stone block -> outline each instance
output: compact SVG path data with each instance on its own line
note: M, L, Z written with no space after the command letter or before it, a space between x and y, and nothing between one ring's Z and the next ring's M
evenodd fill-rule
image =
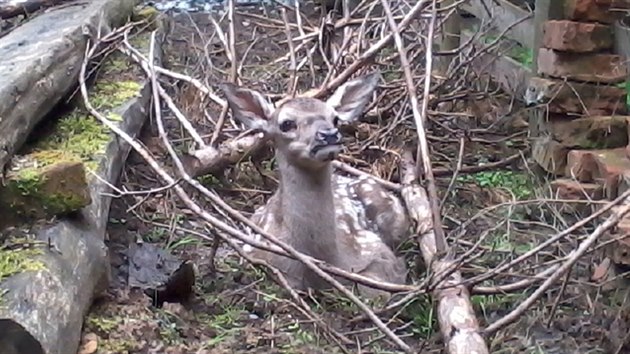
M576 180L580 182L584 182L591 183L595 181L596 172L598 168L592 152L588 150L572 150L568 152L567 157L564 174L568 177Z
M579 22L567 20L552 20L545 23L543 29L543 37L542 46L546 48L562 51L581 53L601 51L609 49L613 47L613 31L612 26L595 23Z
M552 198L558 201L551 204L559 213L566 215L586 217L593 213L593 207L598 204L584 203L571 203L566 201L596 201L604 198L604 193L603 186L598 183L583 183L567 178L560 178L549 182L549 186L552 192Z
M567 160L566 173L567 177L573 177L582 182L600 182L604 187L604 194L606 198L613 199L617 197L619 185L624 173L630 172L630 160L626 155L625 147L616 149L596 150L573 150L568 153Z
M560 199L571 200L598 200L602 198L602 186L597 183L583 183L567 178L560 178L550 182L550 186L555 196Z
M613 23L624 14L620 11L612 11L618 9L628 8L628 0L565 0L565 18L576 21L597 22L608 24Z
M554 113L571 113L589 115L624 114L628 112L626 102L627 93L625 89L611 85L580 82L568 82L564 80L552 79L548 79L540 77L534 77L529 80L524 99L527 105L545 104L549 112Z
M551 133L554 139L558 141L566 147L582 149L607 149L624 147L628 145L628 123L630 116L596 116L569 120L564 117L551 117L548 124Z
M532 150L532 155L534 160L541 168L550 173L555 174L562 174L565 170L567 162L567 154L569 153L569 149L558 142L552 139L548 136L544 136L533 141Z
M628 76L627 66L623 56L611 54L584 54L561 52L546 48L540 48L538 58L538 74L547 75L554 78L566 78L572 80L600 83L617 83L624 82Z

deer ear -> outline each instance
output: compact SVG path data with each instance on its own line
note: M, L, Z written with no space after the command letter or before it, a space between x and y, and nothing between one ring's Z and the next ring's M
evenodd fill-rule
M229 107L232 111L234 118L241 122L249 129L258 130L265 132L269 131L269 123L275 107L260 93L256 91L239 87L231 83L222 83L219 87L225 94Z
M347 122L353 121L359 118L368 102L370 101L372 94L376 88L380 77L380 72L378 71L372 73L349 81L339 87L326 102L335 109L340 119Z

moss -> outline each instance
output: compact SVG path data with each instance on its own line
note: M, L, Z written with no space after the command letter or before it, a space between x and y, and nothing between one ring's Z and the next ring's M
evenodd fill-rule
M76 193L74 189L69 190L59 187L60 184L79 186L77 183L85 184L82 176L77 177L71 175L66 179L61 179L57 181L52 181L47 178L45 169L49 166L42 167L30 167L20 170L17 176L11 177L7 183L5 191L0 190L0 196L4 199L3 204L8 200L9 207L18 215L39 217L42 212L49 213L53 215L79 209L86 204L85 197Z
M51 184L42 177L44 169L48 166L63 162L82 162L85 168L94 171L98 170L99 164L106 152L107 145L113 136L109 129L82 108L78 107L68 114L57 120L52 127L51 133L28 147L27 154L20 157L30 162L25 168L18 169L11 180L13 191L27 198L23 200L16 199L9 202L9 207L20 206L28 208L26 204L34 201L45 206L45 210L54 213L77 209L86 204L84 196L71 193L55 193L54 188L47 188L46 194L42 192L42 186L46 183ZM104 80L97 83L90 92L90 101L94 108L113 121L119 122L123 120L121 115L112 111L140 93L141 85L134 81L116 81L121 75L110 75ZM115 60L108 60L105 66L110 70L118 70L119 63ZM76 178L69 176L68 185L77 182L83 183L83 176ZM23 215L31 212L23 209L17 213ZM85 176L88 181L94 176L89 174ZM123 69L128 69L126 63Z
M96 85L90 98L91 102L95 109L100 110L108 110L114 108L123 104L130 99L136 96L140 92L142 85L134 81L121 81L119 82L103 82Z
M150 6L139 6L134 9L132 16L132 21L146 21L149 25L149 30L153 30L156 29L156 21L160 14L159 10L154 7Z
M45 268L44 264L36 258L39 254L40 256L44 252L40 249L29 247L28 248L24 247L16 249L12 248L2 247L0 250L0 281L15 274L24 272L44 270Z
M108 333L118 328L123 322L122 318L118 317L103 317L94 315L90 315L87 319L87 324L91 329L99 331L104 333Z
M88 168L95 170L101 157L105 152L106 147L111 137L109 129L94 117L83 113L78 108L70 114L60 119L55 125L54 132L35 147L35 152L42 156L51 157L53 161L79 160L85 163ZM139 93L142 86L138 83L133 81L122 81L118 82L102 82L96 84L94 90L90 94L90 101L96 110L105 113L106 117L113 121L122 121L120 114L108 111L125 103Z

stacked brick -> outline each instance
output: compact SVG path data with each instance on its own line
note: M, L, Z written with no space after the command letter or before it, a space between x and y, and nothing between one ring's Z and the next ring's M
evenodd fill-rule
M623 84L629 79L627 58L613 53L613 24L619 17L611 8L630 8L630 0L565 0L565 19L547 21L544 25L542 42L538 57L538 76L531 79L526 96L531 101L546 104L546 114L539 114L537 126L546 133L535 142L533 149L534 158L541 167L559 177L551 185L561 199L613 199L630 187L630 120L626 103L627 93ZM616 232L630 235L630 219L621 223ZM630 237L625 242L630 245Z

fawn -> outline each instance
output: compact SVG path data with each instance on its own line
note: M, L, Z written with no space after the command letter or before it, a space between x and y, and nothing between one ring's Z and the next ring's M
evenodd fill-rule
M359 119L377 85L380 75L376 72L352 80L339 87L326 102L313 98L299 97L288 99L277 108L259 92L227 83L220 85L234 117L249 128L263 132L273 141L280 177L279 187L266 203L255 211L250 219L263 229L305 254L343 269L382 281L404 285L407 273L404 262L393 253L406 236L410 223L404 206L396 196L369 177L350 178L332 173L331 161L342 151L342 138L337 126L344 122L350 122ZM255 255L275 266L285 275L292 286L299 290L328 288L327 282L298 261L257 249ZM383 295L388 296L386 292L359 285L359 293L368 297Z

